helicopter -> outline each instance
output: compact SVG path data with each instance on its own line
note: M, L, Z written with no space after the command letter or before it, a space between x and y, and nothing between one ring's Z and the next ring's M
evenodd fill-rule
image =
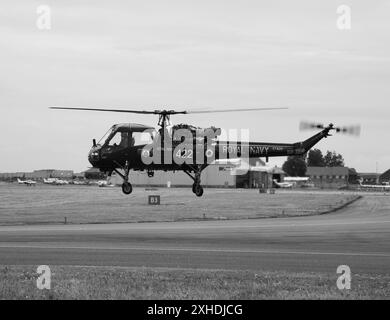
M155 171L183 171L193 180L192 191L196 196L201 197L204 192L201 182L202 171L208 166L216 161L241 158L266 158L267 163L270 157L291 156L299 156L303 155L324 138L329 137L331 131L348 134L359 135L360 127L336 127L332 124L326 125L307 122L301 123L301 129L320 129L321 131L304 141L293 143L250 142L247 138L239 141L220 141L221 129L216 127L200 128L187 124L172 125L170 119L172 115L185 114L190 114L276 110L286 109L288 108L255 108L239 109L178 111L165 109L150 111L118 109L74 108L54 106L49 109L62 110L109 112L157 115L159 119L158 123L159 129L147 125L132 123L114 124L98 143L95 138L87 158L93 167L111 176L115 172L123 179L122 190L125 195L132 194L133 188L129 178L130 170L139 171L147 171L148 177L153 177Z

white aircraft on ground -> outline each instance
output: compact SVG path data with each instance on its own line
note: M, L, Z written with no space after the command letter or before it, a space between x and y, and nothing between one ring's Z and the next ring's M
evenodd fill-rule
M55 178L47 178L49 179L44 179L44 183L46 184L55 185L68 185L69 183L69 182Z
M37 182L36 184L36 181L30 180L22 180L18 178L18 184L21 184L29 186L36 186Z
M279 182L275 179L273 179L273 183L274 183L276 187L281 188L291 188L295 185L294 183L286 182Z
M76 185L88 185L88 182L86 181L80 181L77 180L73 181L73 184Z
M102 181L98 181L97 183L99 187L115 187L115 185L114 185L110 182L109 184L109 182L105 180L100 180Z
M360 188L382 191L390 191L390 185L380 185L374 184L376 185L371 185L363 184L363 180L361 179L362 180L358 180Z

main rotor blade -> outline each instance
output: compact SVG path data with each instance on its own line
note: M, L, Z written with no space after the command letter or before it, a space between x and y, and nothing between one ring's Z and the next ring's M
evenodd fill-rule
M284 107L280 108L255 108L233 109L224 109L202 110L195 110L197 109L186 111L164 110L145 111L139 110L113 109L108 109L86 108L76 108L62 107L56 106L54 107L50 107L50 109L61 110L68 110L87 111L110 112L126 113L145 114L153 114L157 115L162 114L170 115L179 114L193 114L216 113L237 112L260 111L289 109Z
M112 109L104 109L84 108L77 108L59 107L50 107L50 109L59 110L70 110L85 111L89 111L108 112L112 112L127 113L146 114L159 114L159 111L150 111L132 110Z
M212 113L217 113L236 112L240 112L257 111L276 110L284 110L289 108L283 107L278 107L276 108L254 108L234 109L224 109L204 110L190 110L185 112L185 114L193 114Z

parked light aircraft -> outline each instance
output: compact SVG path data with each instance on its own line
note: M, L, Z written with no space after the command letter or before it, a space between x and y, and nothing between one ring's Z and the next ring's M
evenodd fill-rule
M29 186L35 186L37 183L35 181L31 180L22 180L18 178L18 184L21 184Z

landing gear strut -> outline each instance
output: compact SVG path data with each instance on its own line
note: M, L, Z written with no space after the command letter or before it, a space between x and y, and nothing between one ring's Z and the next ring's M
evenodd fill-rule
M115 171L118 175L122 177L124 181L122 185L122 190L124 194L128 195L132 193L133 189L133 188L130 182L129 181L129 173L130 169L128 161L127 161L125 166L123 169L125 173L124 176L122 173L115 169Z
M191 175L189 171L185 170L184 171L186 174L194 180L194 183L192 187L192 191L196 196L200 197L203 195L204 191L202 186L201 185L201 173L203 169L200 165L198 168L192 170L196 171L194 176Z

